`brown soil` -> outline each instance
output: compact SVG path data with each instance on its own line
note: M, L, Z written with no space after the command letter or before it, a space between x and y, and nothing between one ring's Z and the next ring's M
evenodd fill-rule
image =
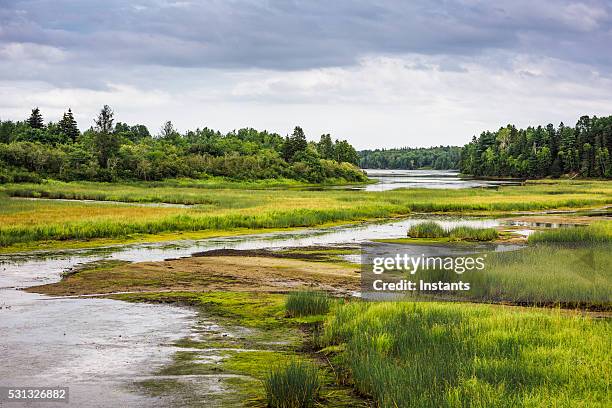
M354 267L301 260L268 257L228 256L205 256L170 260L159 262L145 262L82 270L64 277L60 282L28 288L27 291L52 295L79 295L124 292L184 291L235 291L280 292L300 288L330 291L340 294L346 294L359 289L359 266Z

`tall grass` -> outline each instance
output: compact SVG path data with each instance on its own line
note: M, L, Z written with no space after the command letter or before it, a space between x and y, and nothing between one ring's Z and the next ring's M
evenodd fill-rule
M531 234L528 239L528 243L554 243L585 244L612 243L612 221L604 221L595 223L585 227L565 228L552 229Z
M611 403L610 380L612 373L612 356L609 350L609 341L612 335L612 321L574 315L566 316L554 312L520 311L498 307L461 304L352 302L341 306L327 319L321 339L323 346L344 345L344 350L334 361L348 371L358 391L371 396L379 407L482 407L607 406Z
M296 292L291 292L287 297L285 307L288 315L293 317L314 315L325 314L329 312L332 301L330 297L325 292L307 291L298 291Z
M477 228L466 226L459 226L453 228L448 231L448 235L451 240L458 240L481 241L490 241L498 238L498 233L496 229L492 228Z
M467 271L460 275L451 270L439 269L419 270L417 278L429 282L462 282L470 284L470 290L445 293L460 299L489 302L504 302L535 305L561 305L567 307L593 308L611 310L612 305L612 248L609 244L590 245L573 248L544 245L531 246L518 250L503 252L489 253L483 259L484 269ZM416 295L428 295L428 291Z
M433 221L429 221L410 226L408 231L408 235L413 238L449 238L452 240L489 241L498 238L498 232L493 228L477 228L465 226L458 226L451 229L445 229L440 225Z
M314 364L298 361L292 361L285 365L272 370L265 377L263 381L268 406L272 408L307 408L314 407L320 390L320 385L317 368Z
M411 226L409 229L408 234L410 237L417 238L441 238L447 236L447 232L437 223L433 221L429 221L427 222L419 223Z

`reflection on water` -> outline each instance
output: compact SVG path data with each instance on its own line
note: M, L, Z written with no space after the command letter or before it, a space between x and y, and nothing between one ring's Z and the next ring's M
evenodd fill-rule
M370 178L377 180L377 184L371 184L361 187L355 187L358 189L368 191L383 191L401 188L413 188L452 189L486 187L490 188L505 185L520 185L521 181L499 180L479 180L459 177L459 172L451 170L396 170L364 169Z

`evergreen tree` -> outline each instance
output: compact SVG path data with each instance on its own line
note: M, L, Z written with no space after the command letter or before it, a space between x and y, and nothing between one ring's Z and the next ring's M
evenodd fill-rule
M320 140L317 144L317 150L321 158L328 159L335 159L334 145L331 138L331 134L324 134L320 136Z
M303 152L307 149L308 143L302 128L298 126L296 126L291 136L286 138L282 150L282 155L286 162L292 162L294 157L298 153Z
M95 121L95 125L93 143L94 150L97 156L100 167L105 168L109 168L110 160L113 157L119 152L120 142L118 135L113 132L113 112L108 105L104 105L103 109L99 113L98 117Z
M44 123L42 115L38 107L37 107L33 109L32 110L31 114L27 121L29 125L32 129L43 129L44 127Z
M80 133L78 128L77 123L70 108L69 108L67 112L63 114L63 116L59 123L59 127L61 132L73 142L77 139Z

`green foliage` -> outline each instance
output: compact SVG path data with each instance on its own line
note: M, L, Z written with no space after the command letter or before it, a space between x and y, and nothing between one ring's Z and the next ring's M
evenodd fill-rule
M411 170L423 168L430 168L439 170L448 169L459 169L460 157L461 148L453 146L438 146L440 147L420 148L410 148L388 149L364 150L359 152L359 164L361 168L380 169L404 169Z
M319 379L317 367L311 363L294 360L283 366L278 367L269 372L263 381L268 406L272 408L305 408L314 407L321 387Z
M610 156L612 149L612 116L602 118L583 116L578 121L575 127L566 127L562 122L556 130L552 124L524 129L517 129L512 124L502 128L495 132L483 132L478 138L474 137L461 151L461 173L479 176L536 178L549 177L558 177L564 174L586 177L607 178L612 177L612 160Z
M288 315L293 317L325 314L329 311L332 300L330 298L326 293L309 291L299 291L295 292L292 292L288 295L285 306Z
M29 126L33 129L42 129L44 128L44 124L42 115L38 107L37 107L33 109L32 110L31 114L27 121Z
M68 112L64 113L63 117L58 124L60 129L61 133L67 137L70 142L75 142L80 134L76 121L70 108Z
M285 140L280 135L252 129L242 129L224 134L205 128L180 134L169 120L164 124L158 137L153 138L145 126L115 122L113 110L105 104L95 121L95 126L80 134L71 109L67 111L59 122L43 126L40 111L35 108L29 121L18 122L0 121L0 166L5 182L16 182L22 178L13 175L29 172L33 173L29 179L51 178L69 181L74 180L106 181L129 180L162 180L168 178L183 178L206 179L212 176L221 176L233 180L290 179L311 183L333 182L339 183L368 181L366 175L356 167L355 151L346 141L331 143L331 153L321 157L314 142L310 146L302 129L297 126L292 135ZM32 151L16 154L17 150L30 149Z

